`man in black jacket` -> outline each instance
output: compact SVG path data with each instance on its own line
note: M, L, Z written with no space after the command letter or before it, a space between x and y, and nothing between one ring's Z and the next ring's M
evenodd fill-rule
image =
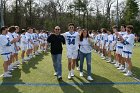
M60 36L60 31L61 31L59 26L56 26L54 30L54 33L49 36L47 40L50 44L51 42L51 51L53 64L55 72L54 75L58 77L58 80L62 80L62 66L61 61L62 57L62 53L63 47L62 49L62 44L65 44L65 40L63 36L61 34Z

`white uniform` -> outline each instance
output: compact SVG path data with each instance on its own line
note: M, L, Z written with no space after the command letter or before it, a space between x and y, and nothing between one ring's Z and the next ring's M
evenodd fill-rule
M125 41L122 43L124 44L123 49L122 57L127 58L131 58L132 56L132 50L134 46L135 35L133 34L127 34L123 36L123 37Z
M18 38L19 36L15 31L12 35L15 37L13 38ZM20 47L20 41L16 42L17 49L18 48ZM20 52L16 50L15 53L16 53Z
M96 44L99 48L101 39L101 34L99 34L95 37L97 37L97 42L96 43L98 44Z
M22 51L26 51L27 49L28 41L25 35L23 34L21 34L21 37L20 44L21 42L20 46L21 44L21 49Z
M44 42L44 40L43 33L41 33L39 34L40 44L43 44Z
M119 39L119 37L117 41L116 53L122 55L123 49L123 45ZM119 32L119 33L122 37L128 33L126 32Z
M66 41L67 53L67 57L69 58L76 59L78 55L79 43L79 33L77 32L71 32L73 33L69 32L65 32L67 33L64 33L64 36Z
M31 37L30 42L32 42L31 45L31 49L35 48L34 47L34 41L35 37L34 39L34 33L30 34Z
M114 32L113 36L113 40L112 44L113 46L113 50L116 51L116 47L118 47L116 45L117 41L117 37Z
M11 52L10 54L9 49L11 45L9 38L5 35L0 35L0 53L2 57L3 60L6 61L10 60L10 58Z
M15 52L16 54L16 49L15 44L11 44L10 49L9 47L9 52L13 53L12 54L12 56ZM14 38L14 37L12 33L8 32L7 35L8 39L9 37L10 43Z
M39 46L39 37L37 33L33 33L34 39L34 44L35 46Z
M27 49L32 49L33 48L31 42L31 34L27 32L25 34L27 41L28 39Z
M113 41L114 39L112 34L111 34L109 35L108 36L108 42L106 44L107 46L107 50L112 51L113 51Z
M107 40L107 34L103 33L102 32L101 39L101 47L99 48L103 49L105 44Z

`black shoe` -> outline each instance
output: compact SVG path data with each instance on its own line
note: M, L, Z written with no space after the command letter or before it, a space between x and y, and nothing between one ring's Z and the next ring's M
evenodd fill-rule
M62 79L61 75L59 78L58 76L58 81L61 81Z

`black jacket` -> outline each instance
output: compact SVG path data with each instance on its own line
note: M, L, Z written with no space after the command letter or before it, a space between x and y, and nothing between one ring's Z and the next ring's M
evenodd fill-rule
M64 36L60 35L51 34L48 38L47 40L50 44L51 42L51 54L55 55L56 54L62 54L62 49L63 51L62 44L65 44L65 40Z

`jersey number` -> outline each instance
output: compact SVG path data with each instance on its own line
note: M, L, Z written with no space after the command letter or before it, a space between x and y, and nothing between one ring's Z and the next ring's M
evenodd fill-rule
M75 39L67 39L68 41L69 46L70 45L73 44L74 46L75 42Z

